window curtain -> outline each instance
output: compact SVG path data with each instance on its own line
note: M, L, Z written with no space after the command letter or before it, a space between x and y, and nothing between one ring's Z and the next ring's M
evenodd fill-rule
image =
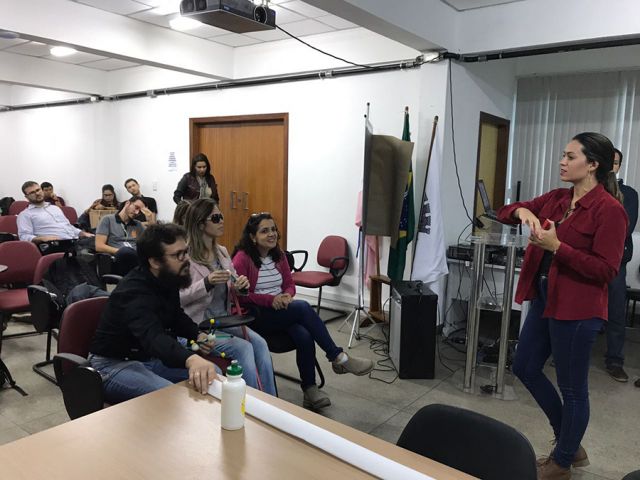
M520 199L530 199L552 189L568 185L559 181L559 161L564 147L575 134L587 131L599 132L607 136L623 154L623 164L618 175L628 184L640 192L640 71L621 71L524 78L518 79L510 173L511 201L515 200L516 182L521 181Z

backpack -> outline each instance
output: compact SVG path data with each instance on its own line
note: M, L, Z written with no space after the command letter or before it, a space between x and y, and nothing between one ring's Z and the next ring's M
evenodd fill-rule
M104 284L97 275L95 266L91 263L72 252L68 252L61 258L53 261L43 278L43 286L47 288L50 292L56 294L58 298L58 302L62 308L68 304L69 295L73 289L79 285L85 284L103 290L107 289Z

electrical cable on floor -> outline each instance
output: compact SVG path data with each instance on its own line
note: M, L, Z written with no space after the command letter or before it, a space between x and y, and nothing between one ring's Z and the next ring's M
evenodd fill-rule
M398 378L398 372L393 363L390 357L389 346L389 323L385 317L385 307L391 299L389 296L382 305L382 312L384 324L381 327L383 339L373 337L369 335L361 335L361 338L367 339L370 343L369 347L374 353L383 358L376 361L376 367L368 374L369 378L387 384L393 384ZM383 373L394 372L395 374L392 380L386 380L382 378L374 376L375 371Z

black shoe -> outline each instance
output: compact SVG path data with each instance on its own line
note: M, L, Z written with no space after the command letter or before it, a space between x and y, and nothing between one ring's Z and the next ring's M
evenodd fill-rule
M613 365L615 366L607 366L606 369L607 373L616 381L624 383L628 382L629 378L627 374L621 366Z
M634 382L635 387L636 387L640 388L640 378L638 379Z

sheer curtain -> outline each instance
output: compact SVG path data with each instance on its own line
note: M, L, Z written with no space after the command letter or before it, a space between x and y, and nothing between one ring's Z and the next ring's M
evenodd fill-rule
M520 199L530 199L554 188L569 185L560 183L558 164L562 150L575 134L587 131L599 132L607 136L624 155L623 164L618 176L627 184L640 191L640 168L638 162L640 155L640 71L620 71L556 76L522 78L518 80L510 175L511 201L515 200L516 181L522 181Z

